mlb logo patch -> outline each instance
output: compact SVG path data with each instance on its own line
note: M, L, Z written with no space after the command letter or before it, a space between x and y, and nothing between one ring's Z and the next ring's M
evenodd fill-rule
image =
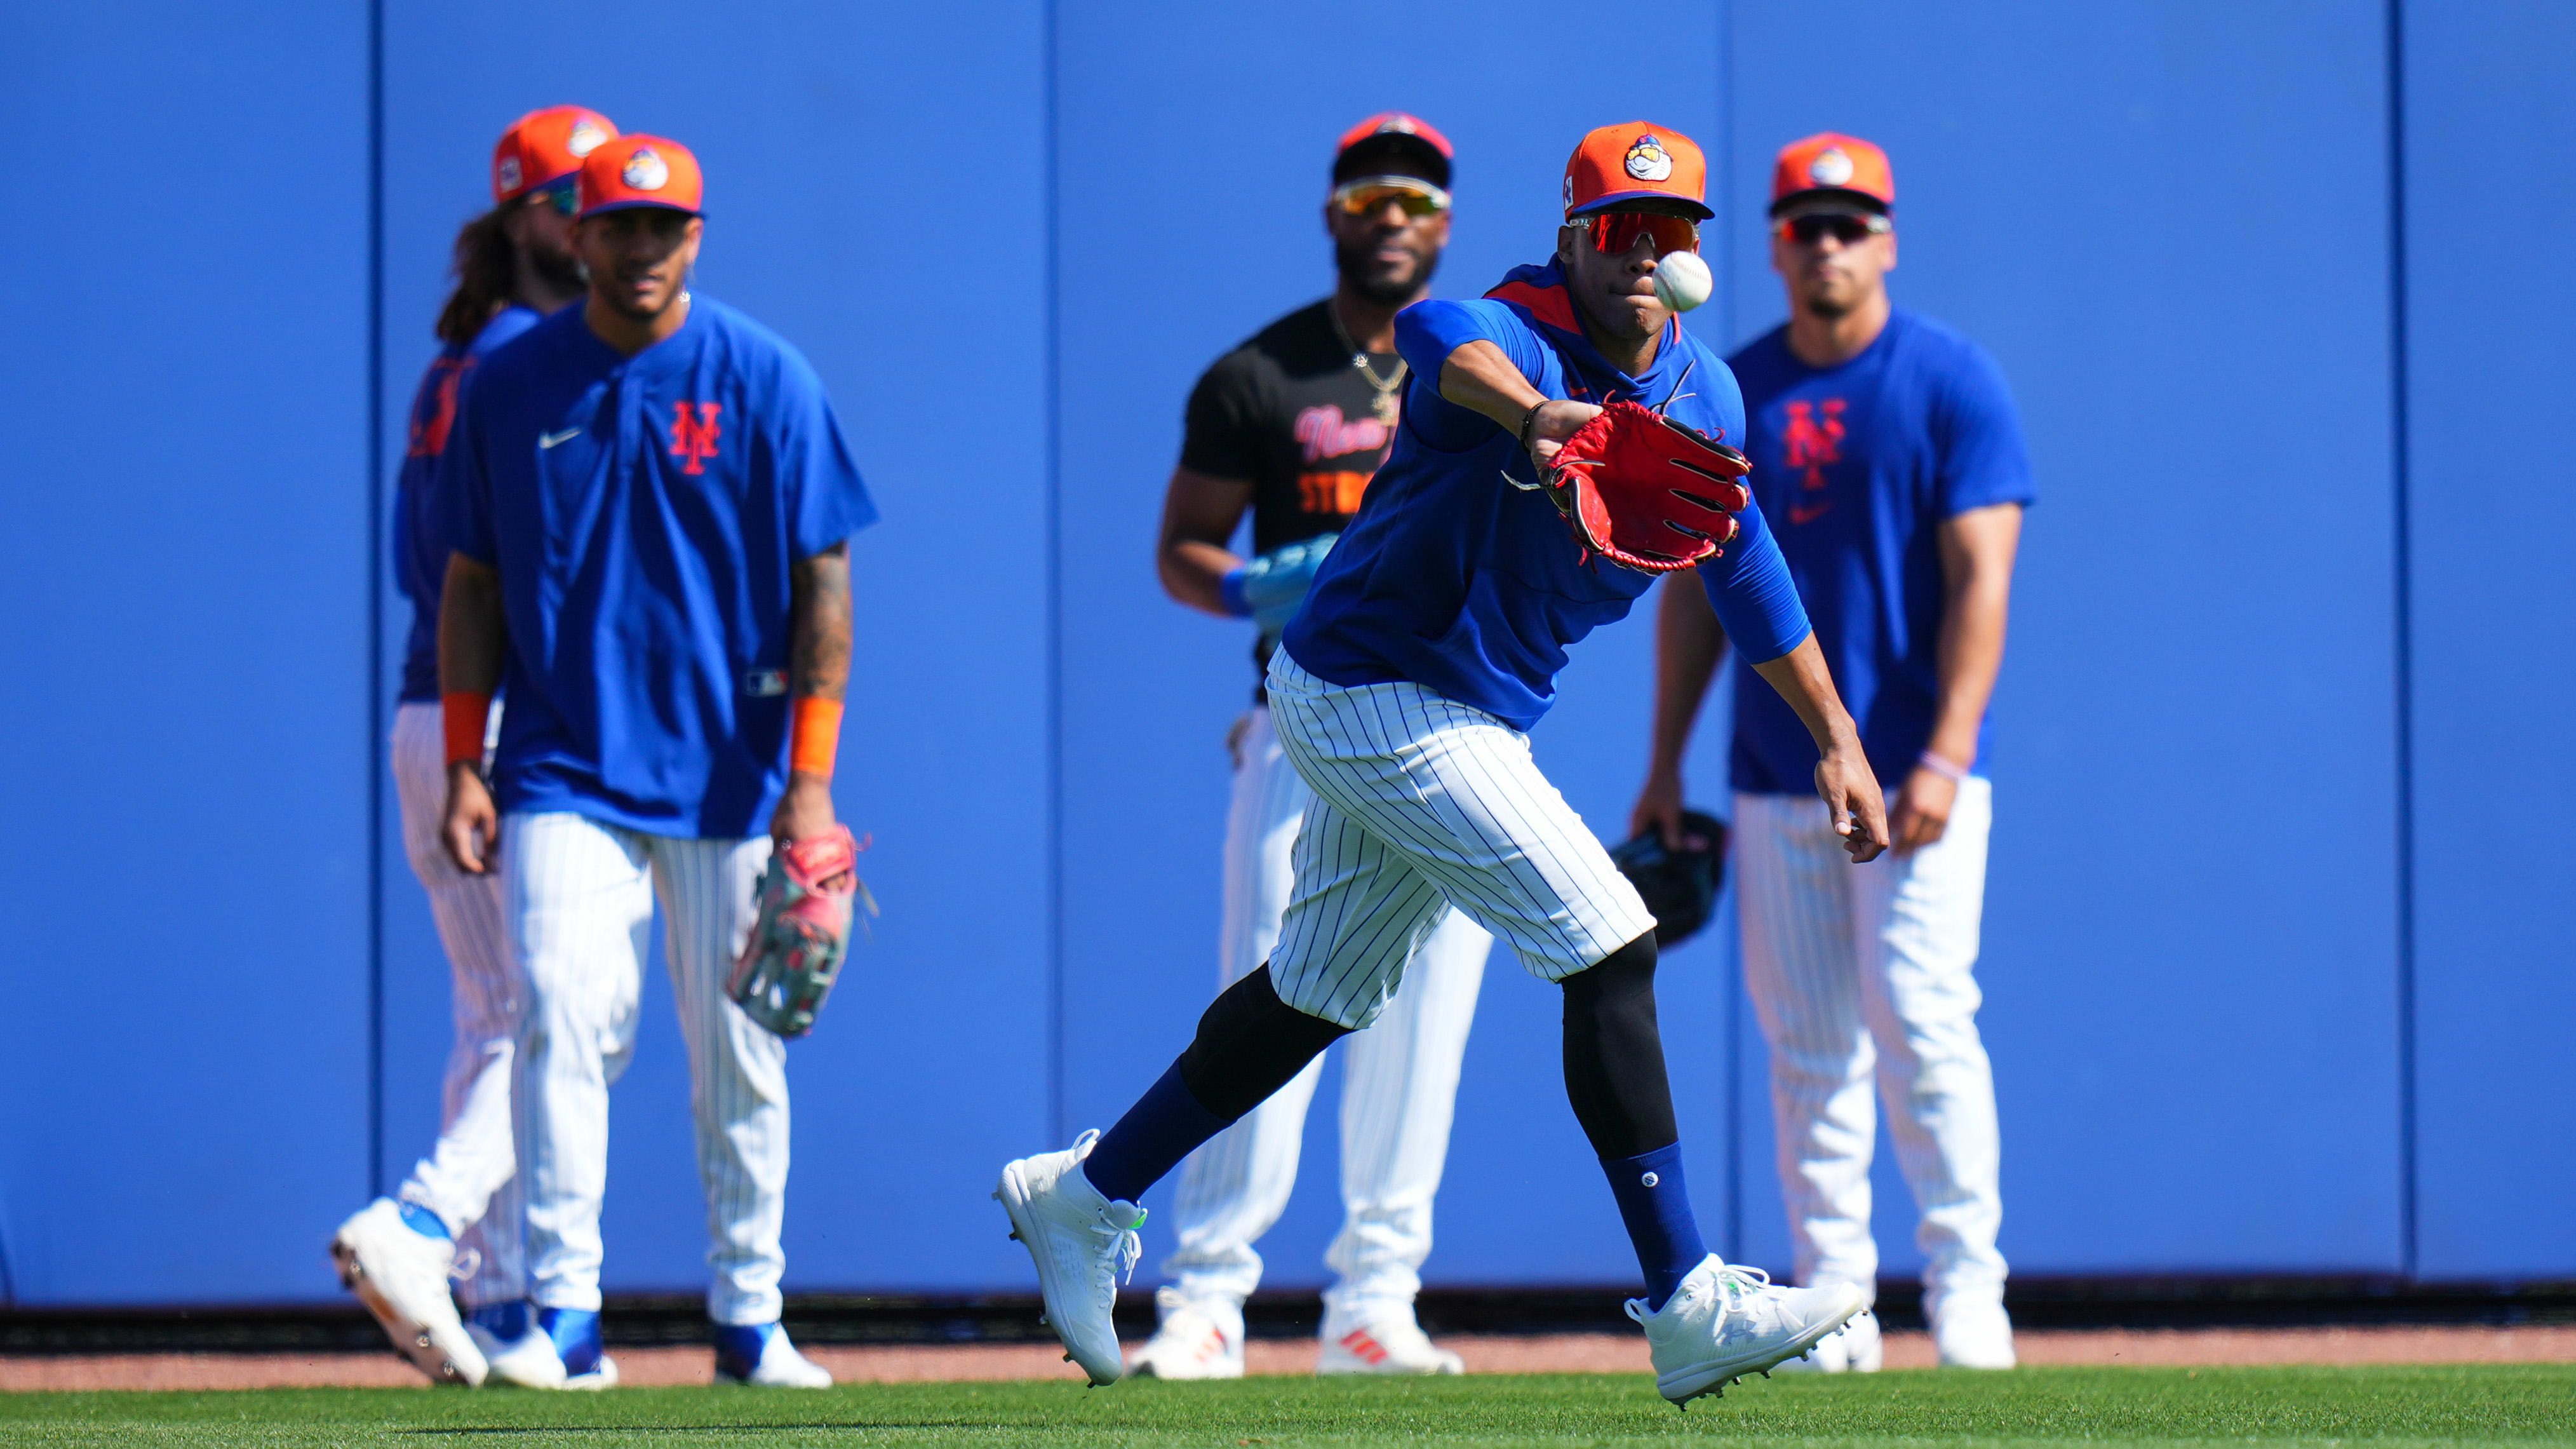
M504 193L514 192L520 188L523 173L520 161L515 155L501 158L498 164L496 179L497 188Z

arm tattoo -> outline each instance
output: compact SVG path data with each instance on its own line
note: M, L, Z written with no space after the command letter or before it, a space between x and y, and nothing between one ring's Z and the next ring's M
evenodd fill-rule
M793 695L837 700L845 697L852 645L852 612L846 544L836 544L830 549L792 564L791 634Z

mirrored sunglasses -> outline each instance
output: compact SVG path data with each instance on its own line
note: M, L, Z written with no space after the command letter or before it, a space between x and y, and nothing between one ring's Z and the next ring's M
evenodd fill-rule
M1700 246L1698 224L1687 218L1658 213L1612 210L1577 219L1571 225L1589 230L1595 248L1604 254L1621 255L1633 248L1640 237L1652 237L1657 256L1677 252L1696 252Z
M1783 219L1775 223L1775 230L1799 244L1813 246L1828 234L1843 245L1853 245L1870 236L1886 234L1893 228L1886 216L1849 213L1811 213Z
M1405 179L1366 178L1341 185L1331 195L1331 204L1350 217L1371 216L1391 201L1400 205L1409 218L1420 218L1448 210L1451 204L1450 193L1425 181Z
M579 204L577 180L567 179L553 185L528 193L524 201L530 206L551 205L558 214L568 219L577 216Z

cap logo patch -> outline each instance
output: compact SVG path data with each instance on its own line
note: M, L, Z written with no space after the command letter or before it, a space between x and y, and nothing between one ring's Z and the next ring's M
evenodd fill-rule
M1409 117L1394 117L1380 123L1373 134L1416 134L1416 128Z
M497 167L497 179L500 190L512 193L520 188L523 174L520 161L515 155L501 158Z
M1670 179L1674 162L1657 137L1647 134L1638 138L1625 153L1624 167L1631 177L1648 182L1660 182Z
M1809 163L1808 172L1810 180L1821 187L1840 187L1849 182L1855 173L1854 163L1844 151L1834 146L1821 152Z
M604 129L591 117L585 116L575 120L567 138L566 149L573 158L584 158L592 151L609 139Z
M639 147L625 162L621 172L621 178L625 185L639 191L657 191L667 183L670 174L668 165L651 147Z

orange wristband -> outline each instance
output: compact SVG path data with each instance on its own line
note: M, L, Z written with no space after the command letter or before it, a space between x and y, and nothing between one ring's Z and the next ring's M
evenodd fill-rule
M828 778L833 772L844 707L843 702L816 697L798 697L793 703L790 760L791 769Z
M452 692L443 694L441 699L445 742L445 762L450 765L462 761L480 762L483 756L487 725L492 696L487 693Z

